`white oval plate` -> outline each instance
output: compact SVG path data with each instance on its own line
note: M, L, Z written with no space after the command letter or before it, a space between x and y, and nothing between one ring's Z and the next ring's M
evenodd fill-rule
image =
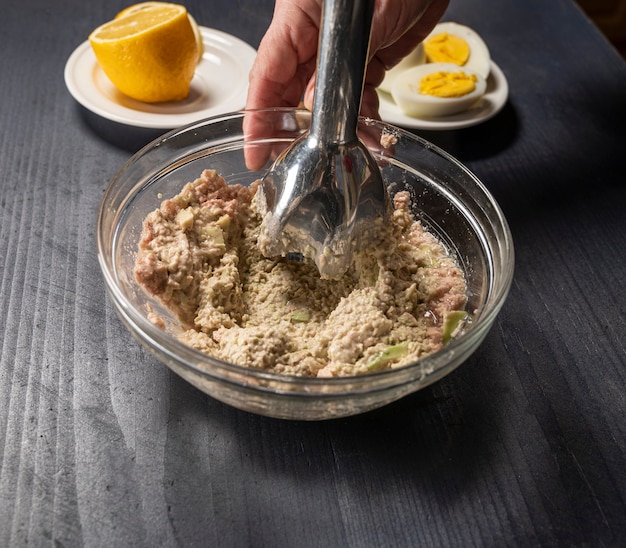
M77 102L97 115L119 123L143 128L172 129L211 116L242 109L245 105L248 87L248 75L256 55L256 49L238 38L218 30L200 27L204 48L203 54L194 74L188 98L183 101L151 104L134 100L119 92L100 68L89 42L84 42L72 53L66 64L64 74L66 86Z
M393 100L390 94L378 90L379 102L380 100L379 111L382 121L402 127L426 130L451 130L464 128L476 125L484 122L491 118L501 110L507 101L509 92L508 83L504 74L495 62L491 61L486 93L477 104L467 111L449 116L433 118L420 118L408 116L402 112Z

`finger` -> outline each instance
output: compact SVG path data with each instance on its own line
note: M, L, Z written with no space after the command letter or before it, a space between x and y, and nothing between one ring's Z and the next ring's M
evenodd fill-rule
M304 93L303 100L304 105L307 110L312 111L313 107L316 77L316 72L309 80Z
M277 1L273 20L260 44L251 70L246 108L256 108L297 105L301 98L307 82L314 70L318 35L318 22L319 14L306 12L297 0Z
M383 80L386 72L386 68L377 56L371 59L367 67L365 78L365 84L368 84L372 86L377 87Z
M308 14L299 4L298 0L277 0L274 18L260 44L250 73L246 109L251 110L269 107L293 107L300 103L304 89L315 68L315 58L318 35L316 13L312 9ZM275 137L275 127L270 114L259 112L247 112L244 119L244 138L246 142L244 152L247 168L254 170L261 169L274 153L272 146L250 142Z
M378 58L383 65L388 69L394 66L413 50L431 31L444 14L449 4L449 0L433 0L425 6L417 2L409 6L413 10L402 12L401 8L404 4L395 0L382 0L379 5L381 23L373 27L370 50L372 55Z
M378 95L374 86L367 84L364 87L361 104L361 110L360 112L362 116L369 117L375 119L380 120L379 109L379 100Z
M256 171L261 169L270 158L272 153L272 146L265 140L272 137L274 133L273 120L269 117L265 111L253 110L246 110L243 119L244 148L243 150L246 167L251 171Z
M378 58L374 57L368 65L364 81L364 85L374 88L380 85L385 75L385 68ZM303 98L304 105L308 110L312 110L314 97L316 75L314 74L310 79L307 85ZM373 112L377 113L377 100L375 110L368 108L374 106L374 102L370 100L368 104L367 112ZM360 111L365 115L370 115L363 113L363 106ZM372 116L376 118L378 116Z

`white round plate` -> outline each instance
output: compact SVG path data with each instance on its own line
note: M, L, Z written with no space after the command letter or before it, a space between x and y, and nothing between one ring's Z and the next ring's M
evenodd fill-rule
M464 112L443 117L423 118L411 117L403 113L393 100L390 94L377 90L380 102L379 111L382 121L402 127L426 130L451 130L464 128L483 123L497 114L504 106L508 97L508 83L504 74L495 63L491 61L486 93L476 105Z
M238 38L218 30L200 27L204 48L203 54L193 77L188 98L182 101L150 104L131 99L118 91L101 69L88 41L81 44L72 54L67 61L64 74L66 86L77 102L97 115L119 123L143 128L172 129L211 116L242 109L245 105L248 87L248 75L256 55L256 49Z

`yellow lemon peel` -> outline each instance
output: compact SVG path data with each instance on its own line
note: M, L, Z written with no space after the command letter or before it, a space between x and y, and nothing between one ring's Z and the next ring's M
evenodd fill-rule
M188 96L191 82L198 62L198 51L197 40L186 9L182 5L159 2L150 2L145 6L132 6L113 20L98 27L89 35L89 41L100 66L118 90L136 100L151 103L182 100Z
M142 10L156 6L162 5L167 3L155 1L151 1L147 2L144 2L132 5L124 9L116 15L116 19L136 12ZM203 40L199 26L193 16L188 11L187 14L195 36L198 49L198 60L200 60L202 56L204 48Z

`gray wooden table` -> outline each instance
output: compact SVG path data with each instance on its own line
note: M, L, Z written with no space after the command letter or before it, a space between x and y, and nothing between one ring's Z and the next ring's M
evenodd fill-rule
M0 546L626 546L626 288L626 64L570 0L452 0L446 19L470 25L482 34L510 84L510 98L502 113L480 127L442 133L422 133L467 164L495 195L510 222L516 245L517 269L510 297L485 343L461 368L431 387L380 410L348 419L314 423L279 421L239 412L207 397L170 372L142 349L117 319L106 296L97 261L94 234L96 212L105 187L131 153L105 140L88 124L64 86L63 69L69 55L95 27L130 2L23 0L2 8L0 24ZM186 4L201 25L224 30L257 47L274 9L270 0L189 0Z

